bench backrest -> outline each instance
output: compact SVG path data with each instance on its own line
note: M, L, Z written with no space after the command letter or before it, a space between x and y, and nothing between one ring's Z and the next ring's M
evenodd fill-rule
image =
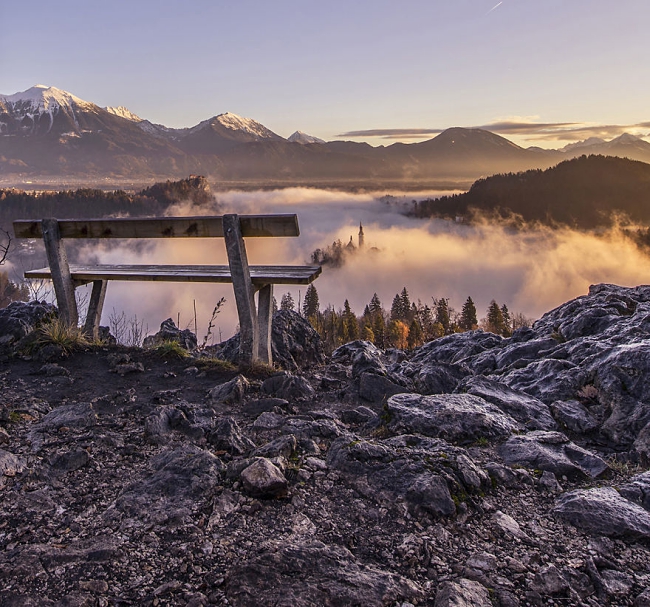
M95 219L68 219L58 220L60 238L165 238L188 237L224 237L223 216L201 216L197 217L140 218ZM297 214L278 214L276 215L239 215L242 237L299 237ZM42 220L18 220L13 223L15 237L20 238L43 238Z

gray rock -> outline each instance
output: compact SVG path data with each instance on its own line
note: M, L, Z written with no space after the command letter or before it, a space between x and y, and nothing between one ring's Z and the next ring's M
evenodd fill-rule
M282 427L285 422L285 417L279 414L272 412L265 412L257 417L253 424L253 429L257 431L264 431L276 429Z
M650 607L650 588L646 588L643 592L636 597L633 604L633 607Z
M216 404L237 404L241 403L246 392L249 386L248 380L242 375L238 375L230 381L212 388L208 393L208 398L211 403Z
M358 357L368 361L375 361L372 365L375 368L383 368L382 357L382 353L375 345L370 342L361 340L357 340L343 345L334 350L331 356L331 362L339 365L352 366L354 360Z
M248 453L255 448L255 444L242 433L241 429L233 417L226 416L219 419L213 430L207 435L207 439L216 451L225 451L233 455L243 455Z
M351 371L352 377L355 378L359 377L363 374L373 373L379 375L385 375L387 370L383 363L379 358L365 350L361 350L353 357Z
M569 399L573 398L584 381L585 374L575 362L567 360L548 359L544 358L530 363L526 367L514 370L499 376L501 381L515 390L524 392L536 398L548 403L558 400Z
M471 373L470 369L464 364L447 363L426 363L418 367L418 371L413 378L416 390L422 394L428 395L437 394L448 394L454 392L460 382Z
M39 368L39 373L45 375L49 377L64 376L69 376L70 374L68 370L55 363L48 363Z
M257 416L264 412L270 412L277 408L281 409L285 409L289 403L286 399L274 398L270 397L268 398L264 398L253 400L246 402L242 408L242 412L246 414L246 415Z
M566 594L569 589L569 584L555 565L549 565L537 571L530 587L543 596L550 596Z
M603 587L608 596L614 599L623 599L629 597L634 584L634 579L625 573L610 569L605 569L599 572L603 583Z
M16 301L10 303L6 308L0 309L0 337L11 336L15 342L24 338L34 330L39 324L56 316L58 312L56 307L50 304L43 302L22 302Z
M254 450L253 456L269 458L282 457L289 459L294 453L297 447L297 441L295 436L291 435L284 435Z
M644 472L631 478L629 482L620 487L620 494L627 499L642 506L646 510L650 511L650 472Z
M195 334L188 329L182 330L176 327L173 319L169 318L161 323L160 330L156 334L146 337L143 341L143 348L154 348L166 342L173 342L177 343L186 350L191 351L197 349L197 339Z
M643 538L650 539L650 513L638 505L631 502L620 495L615 489L604 487L569 492L559 497L553 511L565 520L577 527L596 534L612 537L627 537L636 539Z
M285 372L285 373L278 374L266 379L262 385L262 392L276 398L280 398L289 401L301 399L311 398L315 395L315 391L309 383L304 377Z
M633 445L633 449L638 455L641 461L646 464L650 463L650 423L647 423L641 430L635 439Z
M91 403L63 404L47 414L33 427L34 431L41 432L49 432L56 431L63 427L86 427L95 425L97 421L97 416Z
M570 400L568 401L556 401L551 404L550 408L556 420L565 426L568 430L578 433L587 433L595 431L599 426L598 422L589 412L586 407L576 400Z
M434 607L491 607L494 605L490 599L488 590L478 582L463 578L443 582L439 587L436 594Z
M273 314L271 343L273 360L274 364L291 371L296 371L324 362L324 346L319 335L306 319L296 312L281 310ZM218 345L219 356L234 363L239 363L239 334Z
M226 595L231 604L237 607L256 605L260 607L323 607L348 606L380 607L408 600L418 601L424 597L424 592L417 584L391 571L382 569L372 565L359 565L349 551L342 546L326 545L318 541L308 541L300 543L287 543L283 541L264 547L259 555L231 568L226 577Z
M387 377L370 372L364 372L360 374L359 385L359 396L365 400L374 403L381 403L389 397L399 393L404 393L409 390L391 381Z
M497 531L501 534L507 536L511 536L520 539L528 539L527 535L521 528L518 522L511 516L501 511L496 511L492 518L492 521Z
M403 435L381 440L363 440L351 434L339 438L333 442L328 453L327 464L330 468L341 472L355 488L379 503L384 503L392 507L396 501L405 500L415 517L423 513L436 517L452 516L457 512L453 496L464 496L484 490L489 484L487 474L469 458L466 451L440 440L410 435Z
M340 414L341 421L346 424L364 424L376 416L373 410L365 406L361 406L356 408L344 410Z
M480 397L494 405L530 430L555 430L557 425L552 417L548 406L538 399L527 394L513 389L506 385L493 379L478 376L466 378L458 387L457 391L474 395Z
M561 493L563 490L555 475L552 472L544 470L538 482L538 486L543 490L548 491L552 493Z
M601 476L609 470L607 463L596 455L571 442L564 434L557 432L534 431L524 435L511 437L498 449L501 456L507 464L512 466L519 465L534 469L545 470L561 476L565 475L572 478L596 478Z
M152 519L161 524L175 517L185 516L189 508L204 500L209 500L222 479L225 467L221 460L207 451L193 445L184 445L174 449L165 451L151 459L151 472L135 480L125 488L116 500L113 508L109 508L103 515L107 519L123 516L133 519L140 526Z
M448 363L466 362L488 350L499 347L504 341L502 337L480 330L450 335L427 343L416 349L410 361L419 365L430 363Z
M414 394L400 394L390 398L386 406L387 427L393 433L415 433L461 443L470 443L482 439L496 440L508 436L520 427L513 419L495 406L476 396L461 394L423 396Z
M7 451L0 449L0 474L5 476L12 477L20 473L25 469L26 463L23 459Z
M287 480L280 470L266 458L260 458L242 471L240 477L245 491L251 496L261 498L276 498L283 497L287 494L288 486Z
M78 449L62 453L61 453L55 457L51 463L52 468L58 471L65 472L75 471L87 465L90 461L90 455L86 449Z

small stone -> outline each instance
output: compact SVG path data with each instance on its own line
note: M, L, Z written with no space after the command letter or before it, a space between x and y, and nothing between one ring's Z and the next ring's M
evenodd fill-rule
M250 495L254 497L265 498L274 498L283 497L287 494L288 486L287 480L280 470L272 463L268 459L260 458L243 470L240 477L245 491Z

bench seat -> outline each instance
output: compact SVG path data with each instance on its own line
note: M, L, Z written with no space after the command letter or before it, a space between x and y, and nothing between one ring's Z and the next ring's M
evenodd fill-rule
M70 274L73 280L79 283L86 283L98 280L190 282L233 283L229 265L84 265L70 264ZM314 281L321 273L321 266L249 266L251 282L258 287L268 284L290 284L307 285ZM51 279L51 272L49 267L25 271L25 277L33 279Z

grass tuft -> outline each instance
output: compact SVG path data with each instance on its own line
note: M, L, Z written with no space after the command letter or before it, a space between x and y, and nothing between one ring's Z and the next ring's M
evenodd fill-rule
M36 342L38 346L53 345L59 346L66 354L90 346L91 344L84 334L82 329L79 327L67 325L62 319L56 318L42 324L38 330L38 336Z
M183 359L189 357L188 351L179 344L179 342L172 340L165 340L154 348L153 351L163 358L168 359Z

